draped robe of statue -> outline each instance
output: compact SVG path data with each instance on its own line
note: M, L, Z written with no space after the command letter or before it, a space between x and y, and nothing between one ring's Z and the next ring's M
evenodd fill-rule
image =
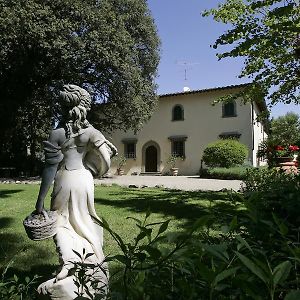
M74 282L74 275L69 275L69 270L73 266L72 262L80 261L80 258L75 254L75 250L78 254L91 253L94 255L89 256L86 262L92 264L98 264L107 269L103 264L104 256L102 248L103 244L103 229L94 220L100 220L96 213L94 205L94 188L93 175L106 173L110 165L110 159L115 150L114 146L104 138L100 132L91 126L87 128L82 129L77 133L71 135L61 144L57 146L48 141L44 142L45 148L46 163L50 164L58 164L58 167L55 178L53 191L51 197L51 209L58 213L57 233L54 237L60 261L60 269L57 275L53 278L40 285L38 289L39 293L46 295L52 300L67 300L76 298L78 289ZM108 281L108 273L100 270L94 276L99 282L98 288L106 289ZM94 290L90 287L89 291L93 294ZM62 128L57 130L66 130Z

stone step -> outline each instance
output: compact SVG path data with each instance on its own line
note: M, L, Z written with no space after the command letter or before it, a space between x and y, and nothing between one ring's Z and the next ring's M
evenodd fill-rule
M162 173L160 172L142 172L138 175L143 176L162 176Z

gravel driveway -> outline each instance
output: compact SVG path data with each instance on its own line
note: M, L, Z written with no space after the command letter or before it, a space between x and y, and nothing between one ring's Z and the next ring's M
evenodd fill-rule
M228 180L206 179L199 178L199 176L126 176L115 176L111 178L96 179L95 184L103 185L107 185L116 184L121 186L144 187L161 187L173 189L177 189L190 191L195 190L202 190L219 191L223 189L233 190L238 191L241 187L242 181L236 180Z

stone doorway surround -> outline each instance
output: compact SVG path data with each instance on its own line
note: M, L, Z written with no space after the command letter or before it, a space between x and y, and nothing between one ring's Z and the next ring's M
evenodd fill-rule
M158 144L154 141L150 141L146 143L145 143L143 147L142 148L142 172L160 172L160 163L161 157L160 148Z

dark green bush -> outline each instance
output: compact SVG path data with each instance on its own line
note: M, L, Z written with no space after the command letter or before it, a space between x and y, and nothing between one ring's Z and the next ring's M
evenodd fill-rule
M224 168L219 167L213 168L207 168L201 169L200 173L200 177L203 178L223 179L230 180L243 180L246 178L247 170L252 167L248 166L236 166L238 167Z
M248 150L245 145L235 140L229 139L224 140L220 140L209 144L208 145L205 150L202 158L204 163L209 167L223 167L227 168L243 164L248 154Z
M248 169L246 177L244 181L245 184L244 191L246 198L246 204L256 210L258 215L262 217L268 217L272 212L283 218L292 221L294 223L300 220L300 175L291 174L287 174L282 171L275 168L270 169L264 168L266 169Z

